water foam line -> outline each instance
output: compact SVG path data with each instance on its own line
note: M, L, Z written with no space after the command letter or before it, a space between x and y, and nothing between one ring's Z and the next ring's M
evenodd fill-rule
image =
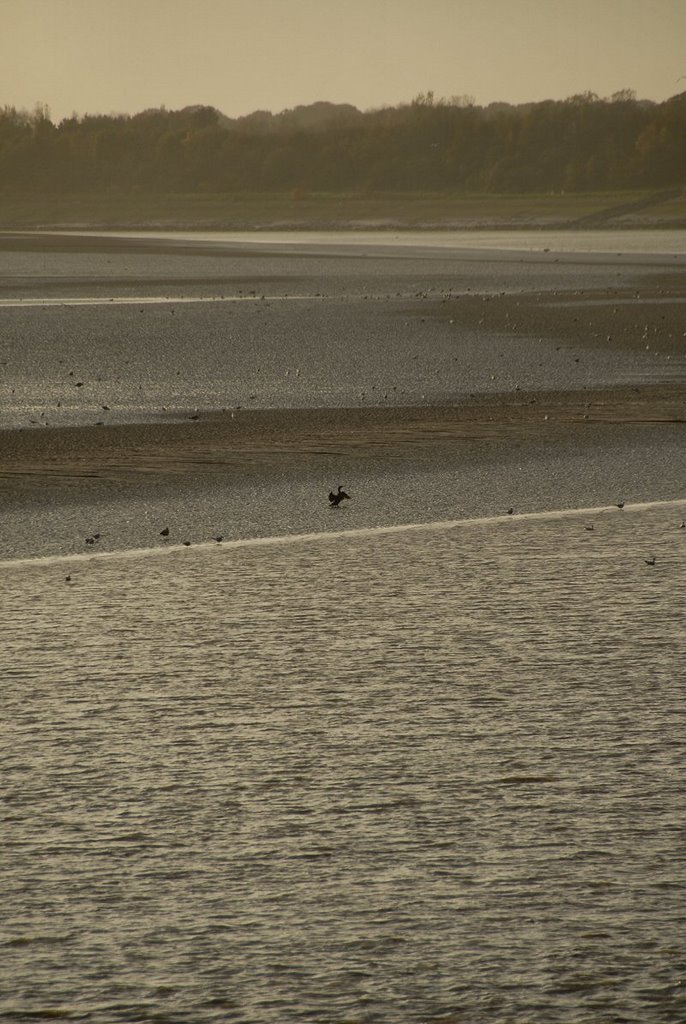
M328 540L352 539L424 531L439 531L478 525L527 522L614 513L625 515L642 510L683 506L684 498L656 501L638 502L625 506L620 514L616 506L605 506L552 510L471 518L390 525L261 537L226 539L219 543L215 540L195 542L187 547L179 543L145 548L121 549L111 551L85 552L1 560L0 565L5 568L30 565L36 566L119 558L131 558L177 554L181 554L187 557L197 550L238 548L290 544L324 542Z

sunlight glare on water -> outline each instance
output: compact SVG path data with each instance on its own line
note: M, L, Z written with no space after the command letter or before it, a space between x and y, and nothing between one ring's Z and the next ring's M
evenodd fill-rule
M0 1019L209 1022L373 1021L560 1022L627 1020L658 1024L686 1019L683 807L686 545L682 506L668 503L639 509L502 519L257 543L5 563L0 656L3 681L3 970L14 982L0 997Z
M282 246L292 248L303 246L362 248L395 248L461 250L540 251L601 253L686 254L686 231L678 229L598 230L562 230L543 227L535 230L434 230L405 230L285 231L272 230L256 231L203 231L164 232L163 237L167 240L209 244L219 247L239 244L246 247ZM160 231L119 232L107 232L112 237L152 239L161 237ZM79 234L98 234L92 231Z

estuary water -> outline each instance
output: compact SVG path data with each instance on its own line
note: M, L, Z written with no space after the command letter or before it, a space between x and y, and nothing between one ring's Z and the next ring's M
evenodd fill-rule
M193 420L218 413L240 421L245 410L437 407L486 396L670 383L682 378L684 232L486 236L418 236L170 236L0 245L0 428L0 443L29 438L38 465L9 460L0 481L0 1022L62 1020L104 1024L296 1024L685 1024L686 848L683 825L686 596L683 420L604 424L591 407L578 423L536 420L528 436L421 442L356 455L314 436L307 454L235 455L190 471L182 444L174 473L156 474L153 456L135 466L53 466L53 443L75 426L108 439L117 425ZM459 322L455 304L497 300L508 315L489 329L480 312ZM552 297L548 320L535 332L521 325L526 295ZM353 495L345 510L330 511L325 496L340 481Z
M114 1022L451 1022L455 1024L621 1022L668 1024L686 1020L686 847L683 828L686 596L684 503L666 503L241 542L6 562L2 566L2 879L0 1019Z

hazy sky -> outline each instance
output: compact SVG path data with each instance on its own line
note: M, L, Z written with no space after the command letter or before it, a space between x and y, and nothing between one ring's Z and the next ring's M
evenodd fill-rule
M55 121L75 113L133 113L163 104L173 109L196 103L212 105L232 117L260 109L276 111L317 100L352 103L362 109L400 103L430 89L437 96L472 95L479 105L502 99L514 103L548 98L559 99L588 90L605 97L622 88L634 88L639 98L662 100L686 88L686 26L686 0L0 0L0 104L31 109L38 101L47 104Z

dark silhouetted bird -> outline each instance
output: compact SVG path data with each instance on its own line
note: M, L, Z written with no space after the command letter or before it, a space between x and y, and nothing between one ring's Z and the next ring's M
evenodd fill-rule
M617 503L617 508L620 509L620 510L624 508L625 502L623 501Z
M167 526L160 531L160 536L164 537L168 537L170 533L170 530Z
M508 508L507 513L508 515L512 515L514 513L514 509L515 508L512 507Z
M644 559L646 565L653 566L656 564L656 560L655 556L652 556L652 557L648 559Z
M335 494L333 491L329 493L329 499L330 507L338 507L343 500L346 499L351 500L349 495L343 490L341 485L339 483L337 492Z

